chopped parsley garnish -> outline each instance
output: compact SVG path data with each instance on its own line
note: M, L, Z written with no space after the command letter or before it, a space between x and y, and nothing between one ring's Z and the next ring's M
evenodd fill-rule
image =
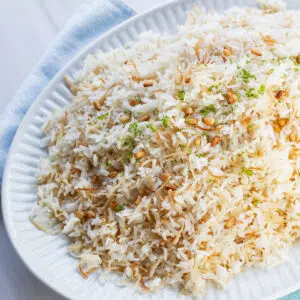
M153 124L147 124L146 127L148 128L153 132L154 132L158 129L156 127L155 128Z
M249 169L248 169L245 167L242 168L242 173L248 176L252 176L253 174L253 170Z
M134 138L135 137L129 136L126 137L121 140L123 141L122 146L125 147L134 148L135 141Z
M118 204L117 204L115 208L115 211L119 212L123 210L124 208L122 205Z
M259 200L258 199L254 199L253 202L252 202L255 207L257 207L257 206L259 202Z
M129 132L130 132L136 137L142 134L142 130L139 127L138 122L137 122L130 124L129 128Z
M185 99L185 92L183 89L178 92L178 97L180 101L184 101Z
M107 118L109 114L109 112L106 112L106 113L97 117L99 120L103 120Z
M246 93L245 93L248 98L258 98L259 95L258 94L254 88L250 88L246 90Z
M211 104L209 105L204 107L200 112L202 114L205 116L206 116L210 113L216 113L217 111L217 110L213 104Z
M104 163L106 167L110 167L112 165L110 161L107 161Z
M133 156L133 154L132 153L128 153L127 156L126 154L123 160L124 163L127 164L128 164Z
M288 57L281 57L277 58L274 58L270 61L274 64L279 65L284 62L287 58Z
M265 93L265 89L266 89L265 85L261 84L257 91L253 88L252 87L248 89L247 89L245 93L248 98L257 98L260 96L258 95L263 95Z
M260 86L258 90L258 93L262 95L265 93L266 88L264 84L260 85Z
M201 158L206 157L206 154L202 153L200 154L196 154L196 157Z
M236 104L234 104L230 106L231 111L233 114L234 110L238 109L236 108L239 106Z
M255 75L250 73L250 72L243 68L243 69L240 70L240 74L239 75L245 83L249 83L251 79L256 79L256 76Z
M215 84L211 85L208 89L209 92L217 93L221 93L220 86L222 85L219 83L220 84Z
M131 115L132 112L128 109L127 109L123 112L127 115Z
M164 116L162 119L163 126L166 128L169 126L169 122L170 118L169 116Z

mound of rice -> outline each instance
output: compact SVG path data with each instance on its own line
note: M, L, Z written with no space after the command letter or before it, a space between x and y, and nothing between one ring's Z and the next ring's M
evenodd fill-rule
M222 14L195 8L189 13L185 26L180 27L177 36L165 37L152 33L143 34L138 42L125 49L120 49L87 57L83 68L75 81L65 80L75 96L72 104L51 118L44 127L48 146L48 156L41 159L38 175L38 199L30 220L41 229L53 234L64 234L70 241L70 250L78 259L78 269L84 277L101 268L122 273L125 278L136 283L143 291L152 291L164 285L170 285L193 295L203 293L208 279L223 287L236 274L251 266L269 266L281 261L288 245L294 242L300 236L300 126L300 12L283 10L282 5L262 0L263 9L249 8L234 8Z

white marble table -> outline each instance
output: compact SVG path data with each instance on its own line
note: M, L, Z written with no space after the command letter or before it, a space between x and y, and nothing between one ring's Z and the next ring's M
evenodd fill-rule
M1 0L0 19L0 36L1 40L0 55L0 107L4 107L9 102L17 88L36 63L68 19L80 5L94 1L93 0ZM63 298L48 288L30 273L19 258L12 247L5 231L1 213L0 214L0 300L62 300ZM126 3L138 12L142 12L167 0L153 0L149 1L141 0L125 0Z

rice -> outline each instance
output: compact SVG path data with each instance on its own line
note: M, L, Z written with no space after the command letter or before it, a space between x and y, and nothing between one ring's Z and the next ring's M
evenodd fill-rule
M38 175L38 198L30 219L41 229L52 234L62 234L70 240L69 250L78 260L78 269L84 277L101 268L121 273L126 280L132 281L144 291L152 291L164 285L170 285L192 295L203 293L208 280L224 286L237 274L252 266L265 267L281 262L288 247L300 236L300 155L300 126L300 15L299 11L287 11L282 4L272 1L260 1L262 9L250 8L233 8L222 14L207 11L195 7L189 14L185 25L179 28L178 34L168 37L148 32L141 35L140 40L126 48L88 56L74 83L66 77L67 84L74 93L74 101L64 110L53 115L44 128L49 155L41 159Z

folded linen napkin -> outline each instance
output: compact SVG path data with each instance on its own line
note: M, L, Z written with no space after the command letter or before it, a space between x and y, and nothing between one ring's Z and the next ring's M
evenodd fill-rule
M19 125L30 106L43 89L59 70L75 55L89 43L97 38L103 33L134 15L134 11L119 0L98 0L91 4L82 6L80 10L73 16L58 36L52 45L32 71L16 93L1 115L0 120L0 182L1 182L6 159L12 141Z

